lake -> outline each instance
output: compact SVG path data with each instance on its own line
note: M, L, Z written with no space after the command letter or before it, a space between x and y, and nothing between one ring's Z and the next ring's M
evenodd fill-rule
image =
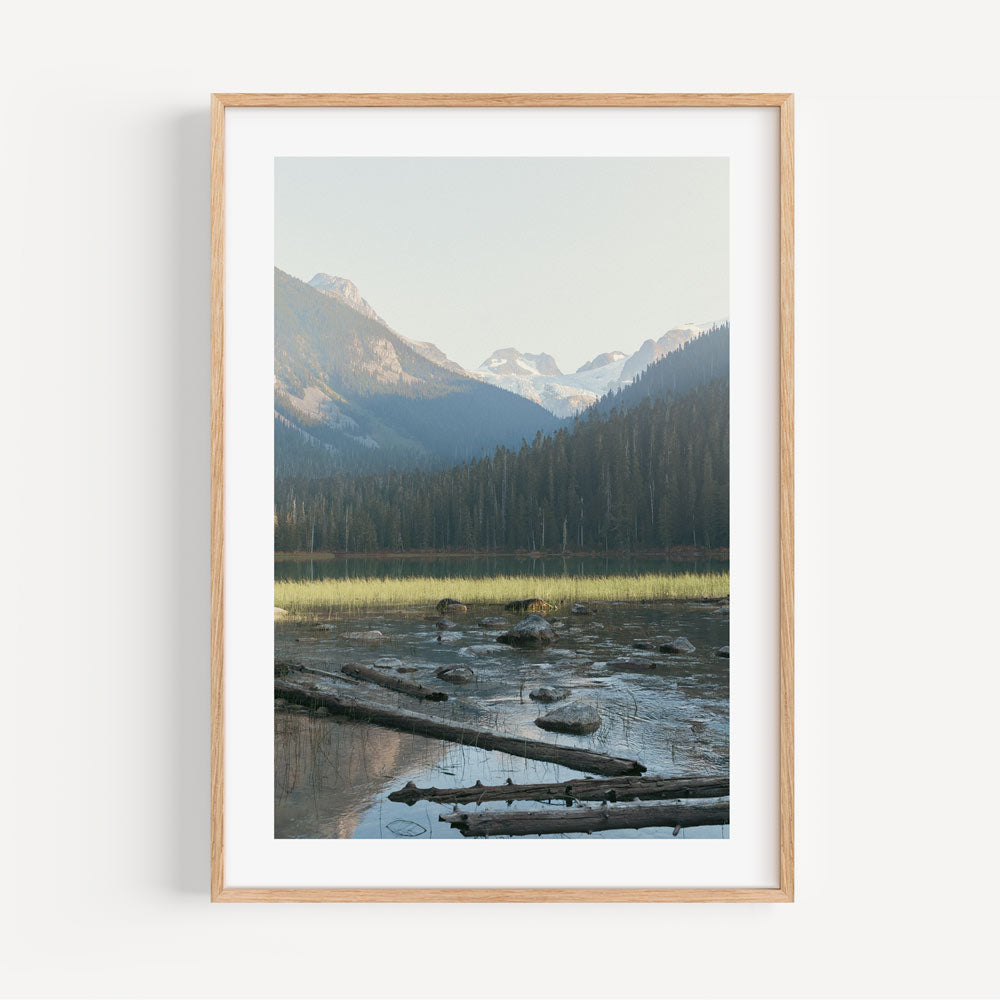
M497 606L475 607L453 617L456 628L439 632L433 608L394 608L275 623L275 658L340 676L329 682L344 694L470 726L581 747L641 761L652 776L729 775L729 661L714 654L729 643L729 607L707 602L594 603L592 616L574 615L565 607L546 615L557 633L557 643L545 649L514 649L496 642L499 628L478 624L481 618L499 616L512 626L522 617ZM463 787L481 780L485 785L573 780L583 775L567 768L332 717L316 717L300 707L279 705L275 713L275 838L457 838L462 834L437 818L454 806L419 802L412 806L389 801L387 795L412 780L418 787ZM541 685L570 689L570 700L594 705L604 718L600 729L589 737L544 733L533 721L550 707L531 700L528 692ZM340 667L349 662L369 665L390 655L414 670L404 677L450 694L447 702L425 703L339 675ZM696 648L692 654L671 655L633 649L632 643L643 638L686 636ZM472 668L474 683L455 687L435 677L436 668L456 665ZM429 565L459 564L462 576L469 573L469 560L370 560L385 565L416 566L426 576ZM671 837L668 829L592 833L599 838ZM728 838L728 826L684 829L681 838ZM378 629L386 636L378 644L343 638L342 633ZM539 809L538 802L472 804L461 808ZM539 560L526 560L531 573L540 573ZM342 559L324 567L344 570Z

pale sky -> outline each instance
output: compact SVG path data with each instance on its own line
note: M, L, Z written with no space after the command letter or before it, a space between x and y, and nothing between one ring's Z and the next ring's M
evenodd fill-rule
M318 271L349 278L388 324L410 339L430 341L467 369L477 368L496 348L515 347L526 353L550 352L566 373L603 352L617 349L629 353L678 324L728 318L728 160L724 158L276 158L275 163L275 264L306 282Z

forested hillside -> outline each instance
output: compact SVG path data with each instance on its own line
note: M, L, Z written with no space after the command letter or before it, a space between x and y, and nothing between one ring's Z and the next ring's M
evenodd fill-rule
M604 396L594 407L604 413L616 408L637 406L644 399L665 398L669 395L683 393L695 387L722 378L728 379L729 369L730 328L728 323L723 323L694 338L648 367L628 385Z
M665 549L673 545L729 546L729 382L724 375L688 391L653 397L653 386L679 385L696 370L712 372L723 336L719 330L687 345L689 368L659 370L663 383L639 381L621 393L616 405L592 409L573 424L518 448L500 447L489 457L462 463L444 471L397 471L357 476L339 474L323 478L293 477L275 482L275 545L277 550L400 551L415 549L507 551L519 550L569 551ZM724 331L726 366L728 371L728 326Z

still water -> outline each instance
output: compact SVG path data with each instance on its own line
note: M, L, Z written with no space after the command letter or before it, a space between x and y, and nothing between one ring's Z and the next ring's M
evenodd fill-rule
M345 694L475 727L493 729L640 760L650 775L675 776L729 774L729 661L714 654L729 642L729 608L709 603L594 603L594 616L573 616L567 607L547 615L557 634L557 643L545 649L519 650L497 643L498 627L478 624L484 617L503 617L510 626L521 618L498 606L476 607L454 616L456 629L439 632L433 608L390 609L275 623L275 658L336 674L344 663L372 664L380 657L393 656L415 670L404 677L450 694L446 703L418 702L404 695L338 677L328 682ZM485 784L562 781L582 777L578 772L559 766L329 717L315 717L297 708L281 706L275 713L275 837L280 838L456 838L462 835L438 818L454 806L419 802L412 806L387 800L387 795L412 780L419 787L449 787ZM544 733L533 721L548 708L529 699L529 691L541 685L569 688L571 701L591 704L603 715L602 727L589 737ZM675 656L633 649L635 640L686 636L695 646L694 653ZM435 669L448 665L470 666L476 679L468 685L453 686L435 677ZM592 833L599 838L671 837L668 829ZM679 836L689 838L729 837L729 826L686 829ZM375 644L342 638L342 633L378 628L387 637ZM539 803L465 805L461 808L539 809Z

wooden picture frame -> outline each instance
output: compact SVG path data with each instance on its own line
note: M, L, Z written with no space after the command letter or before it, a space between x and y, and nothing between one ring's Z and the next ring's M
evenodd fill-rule
M211 96L211 779L211 899L226 902L730 902L790 902L794 899L793 752L793 109L792 94L279 94L231 93ZM779 331L780 510L779 515L779 720L780 882L777 888L237 888L227 886L224 865L225 822L223 569L225 493L224 471L225 227L225 145L226 111L230 108L343 108L347 107L534 108L582 107L675 108L777 108L780 116Z

